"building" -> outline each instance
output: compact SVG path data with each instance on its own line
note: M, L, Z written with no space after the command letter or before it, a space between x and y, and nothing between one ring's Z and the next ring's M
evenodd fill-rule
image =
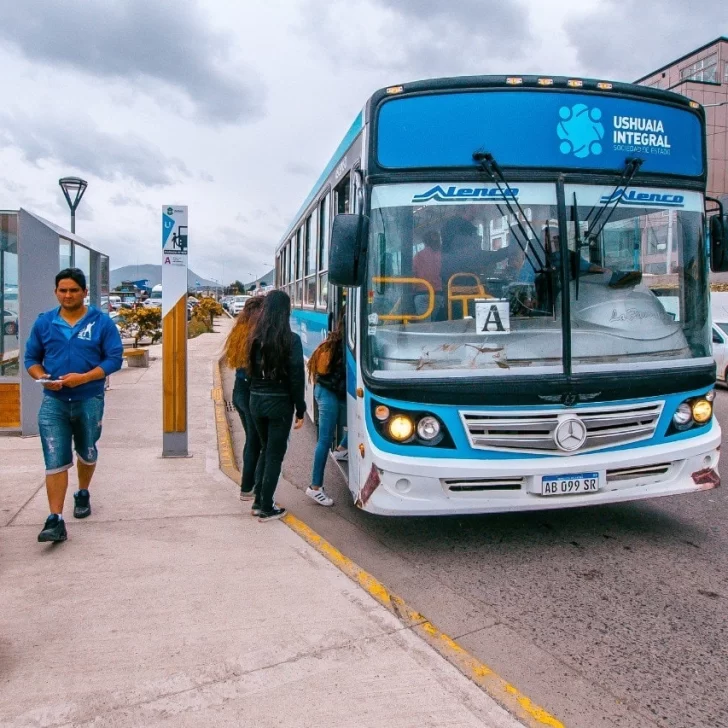
M54 292L56 275L62 268L77 267L85 272L89 291L89 303L103 309L108 305L109 283L109 257L92 248L88 242L64 229L26 210L0 212L0 431L21 431L23 435L37 434L37 414L43 394L42 387L33 381L23 367L24 349L32 326L39 314L58 305Z
M708 195L721 199L728 205L728 37L722 36L654 71L636 80L634 83L679 93L699 103L705 108L707 123Z

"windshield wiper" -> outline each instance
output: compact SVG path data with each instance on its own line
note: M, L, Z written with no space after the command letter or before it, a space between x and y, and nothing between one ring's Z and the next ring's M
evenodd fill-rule
M540 273L546 270L547 259L548 255L515 195L493 155L487 152L475 151L473 155L473 159L496 185L504 200L509 211L514 218L525 241L525 246L514 233L514 237L529 263L536 273ZM535 248L531 248L529 235L523 225L521 218L526 222L534 239L541 248L544 254L544 260L542 261ZM514 202L520 215L515 213L510 201ZM536 266L529 255L529 251L537 262Z
M627 158L625 168L613 191L606 202L600 207L594 220L590 222L590 219L596 208L596 203L591 209L585 221L595 231L591 232L587 232L587 245L596 240L601 232L609 221L614 211L622 199L632 180L639 170L645 160L638 158ZM617 194L621 187L621 192L616 198L615 204L611 208L606 218L600 227L597 230L597 225L603 214Z

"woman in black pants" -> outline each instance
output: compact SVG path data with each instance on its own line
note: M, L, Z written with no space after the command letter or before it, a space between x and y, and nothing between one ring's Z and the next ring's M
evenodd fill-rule
M224 353L225 363L236 372L232 398L233 404L239 415L245 432L245 441L243 453L242 474L240 494L240 501L253 500L255 476L261 449L261 443L250 410L250 384L246 370L250 367L248 357L250 352L249 339L265 302L262 297L254 296L246 301L226 341Z
M274 495L287 445L294 413L296 420L294 430L302 427L306 406L304 397L305 383L304 365L301 340L290 328L290 298L284 291L273 291L266 295L262 311L250 339L250 410L262 444L261 463L256 471L255 494L252 511L261 523L282 517L286 511L274 504Z

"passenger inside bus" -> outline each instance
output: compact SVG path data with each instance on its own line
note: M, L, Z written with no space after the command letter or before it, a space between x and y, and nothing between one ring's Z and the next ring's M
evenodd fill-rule
M514 245L495 250L483 250L480 236L476 227L469 221L461 217L454 217L446 220L442 230L442 247L441 286L447 297L448 303L448 319L456 315L454 301L462 305L461 315L473 315L473 301L478 297L492 297L498 293L488 289L488 279L499 277L513 280L523 264L524 255L519 246ZM498 273L497 266L506 260L507 264L506 271Z
M413 277L425 280L431 284L435 294L434 308L430 318L434 321L441 320L443 305L441 266L441 245L439 234L434 230L429 230L424 233L422 240L424 246L413 258L412 263ZM417 288L413 298L416 315L423 315L428 309L430 302L430 295L426 287L420 284Z

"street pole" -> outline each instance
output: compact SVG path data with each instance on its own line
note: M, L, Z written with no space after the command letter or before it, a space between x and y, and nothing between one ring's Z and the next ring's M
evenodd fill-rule
M65 177L58 180L61 187L71 212L71 233L75 234L75 212L83 196L88 184L85 180L75 177Z
M162 209L162 329L163 443L162 457L188 457L187 346L188 209L185 205L165 205Z

